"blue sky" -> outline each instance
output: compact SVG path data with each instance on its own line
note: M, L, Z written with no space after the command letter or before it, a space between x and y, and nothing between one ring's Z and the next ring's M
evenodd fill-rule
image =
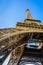
M26 9L30 9L30 11L32 15L35 19L41 20L41 23L43 23L43 0L0 0L0 28L6 28L11 27L15 27L17 22L23 22L26 17Z

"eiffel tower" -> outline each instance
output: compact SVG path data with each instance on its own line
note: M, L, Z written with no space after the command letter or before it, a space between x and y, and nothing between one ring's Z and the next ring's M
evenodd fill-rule
M23 23L21 22L17 22L16 27L17 28L8 28L0 29L0 57L1 55L0 61L0 65L27 65L25 64L30 65L28 64L33 65L31 64L38 65L43 65L43 23L42 25L40 20L35 20L30 13L30 11L28 8L26 11L26 18ZM6 64L6 60L9 56L8 62Z

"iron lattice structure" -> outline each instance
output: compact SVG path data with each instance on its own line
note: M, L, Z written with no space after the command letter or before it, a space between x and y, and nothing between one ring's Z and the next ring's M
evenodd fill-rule
M0 65L2 65L5 60L8 57L9 54L11 54L10 59L8 65L15 65L16 64L16 65L20 65L22 61L24 60L24 61L28 61L29 62L29 61L32 61L32 62L40 62L43 63L43 24L42 25L40 20L35 20L30 13L30 11L28 9L26 10L26 18L22 24L21 22L17 22L17 24L16 24L16 28L5 28L5 29L0 29L0 55L4 55L4 57L0 59ZM37 49L27 49L27 48L25 48L28 43L33 43L34 42L37 43L37 44L40 43L39 46L37 47ZM22 59L22 55L24 58L26 56L29 57L28 60L25 59L26 60ZM37 59L36 57L38 57ZM29 59L29 58L31 58ZM36 58L36 59L35 58Z

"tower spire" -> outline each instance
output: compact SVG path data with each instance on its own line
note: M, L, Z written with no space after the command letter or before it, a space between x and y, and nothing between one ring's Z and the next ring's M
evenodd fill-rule
M34 19L30 13L30 10L28 8L26 11L26 19Z

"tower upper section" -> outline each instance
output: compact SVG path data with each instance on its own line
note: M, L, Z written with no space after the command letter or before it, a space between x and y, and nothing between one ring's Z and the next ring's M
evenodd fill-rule
M27 24L31 23L35 23L39 25L41 21L39 20L35 20L31 14L29 9L27 9L26 12L26 20L25 18L24 23L28 23Z
M26 19L33 19L34 21L34 19L30 13L30 10L28 8L26 11Z
M33 28L38 28L41 29L39 28L43 29L43 23L42 25L40 20L35 20L32 16L29 9L27 9L26 12L26 18L23 23L19 22L16 24L16 27L20 27Z

